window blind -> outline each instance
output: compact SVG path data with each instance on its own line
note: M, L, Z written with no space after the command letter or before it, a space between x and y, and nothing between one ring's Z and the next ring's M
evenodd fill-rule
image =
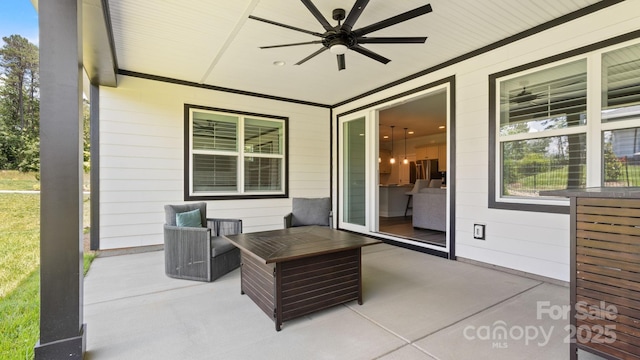
M277 191L282 190L282 159L276 158L250 157L245 158L245 191Z
M237 191L237 156L204 155L200 154L193 154L193 192L207 192L214 191L218 192L233 191Z
M602 97L603 121L621 120L640 116L640 45L636 45L627 47L604 54L602 60L602 88L603 93Z
M586 62L581 60L576 62L537 72L503 82L501 84L501 135L526 132L538 132L546 130L564 128L586 124L587 88Z
M244 132L244 140L245 152L249 153L272 154L282 154L282 136L283 132L282 127L282 123L273 121L268 121L256 119L250 119L245 119Z
M193 136L192 140L193 144L193 149L202 150L237 151L237 128L238 119L232 117L214 114L195 113L193 120Z

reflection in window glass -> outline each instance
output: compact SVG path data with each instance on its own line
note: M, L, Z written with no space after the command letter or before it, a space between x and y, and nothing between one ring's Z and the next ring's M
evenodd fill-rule
M277 154L282 154L282 149L283 141L282 137L284 133L283 128L283 123L275 121L245 118L244 139L245 152L250 153Z
M606 122L636 118L640 118L640 44L612 51L602 55L602 121Z
M586 187L586 134L576 134L523 140L502 142L502 172L503 176L502 189L502 196L523 197L538 197L540 191L549 190L556 190Z
M244 166L245 188L245 192L256 191L277 191L282 190L282 167L283 159L277 158L246 157Z
M203 112L194 112L192 125L193 136L192 134L193 149L204 150L237 151L237 129L238 117L230 116L220 114Z
M342 128L344 136L343 141L343 167L344 177L343 181L344 195L343 212L342 214L344 222L365 226L366 224L366 208L367 204L366 197L366 140L365 133L366 127L365 118L364 117L350 121L344 123Z
M604 176L603 180L604 186L620 187L635 186L640 186L640 128L630 128L603 132L603 155L602 159Z
M555 129L562 129L586 124L586 90L587 86L586 69L586 60L581 60L530 73L500 82L500 136L524 133L535 133Z

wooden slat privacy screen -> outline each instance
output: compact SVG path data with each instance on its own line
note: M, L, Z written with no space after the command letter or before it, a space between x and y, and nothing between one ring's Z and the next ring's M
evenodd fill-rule
M575 316L572 320L572 339L579 348L611 357L623 359L640 359L640 199L602 198L577 197L575 206L575 240L572 245L572 259L575 263L575 282L571 284L574 312Z

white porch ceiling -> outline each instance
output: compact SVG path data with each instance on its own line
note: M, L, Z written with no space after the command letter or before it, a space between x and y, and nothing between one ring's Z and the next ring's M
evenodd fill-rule
M370 34L370 36L428 36L426 44L368 44L363 46L392 60L385 65L352 51L346 53L346 70L338 71L336 56L326 51L301 65L294 64L319 49L322 45L307 45L261 50L259 46L311 41L320 39L311 35L248 19L252 15L316 32L325 31L300 0L108 0L117 59L119 69L262 94L329 105L333 105L447 61L598 2L594 0L413 0L394 1L371 0L353 28L359 28L430 3L433 12ZM351 9L355 0L313 0L314 4L333 26L331 14L334 8ZM285 66L274 66L274 61L285 61Z

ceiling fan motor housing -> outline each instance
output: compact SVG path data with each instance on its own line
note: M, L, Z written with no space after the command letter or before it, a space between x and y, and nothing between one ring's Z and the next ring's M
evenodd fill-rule
M346 15L346 11L343 9L341 9L337 8L339 9L334 9L332 13L332 18L337 21L341 21L345 19Z
M323 40L323 45L328 48L330 48L335 45L344 45L349 49L357 43L355 36L351 35L351 34L344 31L336 31L332 32L325 33L325 36Z

